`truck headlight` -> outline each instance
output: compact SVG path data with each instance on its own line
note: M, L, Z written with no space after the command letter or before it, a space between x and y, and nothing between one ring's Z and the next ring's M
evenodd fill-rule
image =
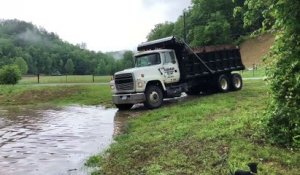
M142 87L143 85L143 83L142 82L138 82L138 87Z
M115 88L115 86L114 85L110 85L111 89L114 90Z
M140 88L144 87L144 82L142 81L137 81L137 87Z

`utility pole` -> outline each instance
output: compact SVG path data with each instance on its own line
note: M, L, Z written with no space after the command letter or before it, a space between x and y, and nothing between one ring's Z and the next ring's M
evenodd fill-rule
M183 23L184 27L183 25L184 29L183 33L184 31L183 35L185 36L183 36L185 44L187 42L186 39L187 41L186 34L186 12L184 9L183 14Z

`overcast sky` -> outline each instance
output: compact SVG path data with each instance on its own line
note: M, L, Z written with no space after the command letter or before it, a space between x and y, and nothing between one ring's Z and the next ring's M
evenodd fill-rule
M26 21L45 28L47 31L56 33L64 40L74 44L84 42L86 43L88 49L102 52L128 49L133 50L140 43L146 40L147 34L153 29L155 24L167 21L175 21L182 14L182 10L190 5L191 0L0 0L0 19L17 19Z

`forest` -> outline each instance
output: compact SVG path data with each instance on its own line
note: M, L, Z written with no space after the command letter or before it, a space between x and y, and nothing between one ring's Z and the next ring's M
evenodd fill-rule
M111 54L87 50L85 42L74 45L62 40L56 33L46 31L43 27L38 27L30 23L15 19L13 20L0 20L0 67L12 64L17 64L23 75L26 74L34 75L38 74L53 75L72 74L81 75L91 74L98 75L111 75L115 72L133 66L133 51L126 51L121 59L114 59ZM184 10L182 15L174 22L166 22L155 25L149 33L147 37L148 41L173 35L181 39L186 38L186 42L194 47L197 46L234 43L236 44L242 37L250 34L262 27L263 13L263 8L257 10L259 12L253 13L245 10L248 1L242 0L214 0L210 1L204 0L193 0L191 5L188 9ZM244 22L245 15L255 15L255 20Z
M30 23L15 19L13 20L0 20L0 67L12 64L17 64L23 75L26 74L34 75L38 74L55 75L69 74L84 75L88 74L101 75L111 75L115 72L133 66L133 51L125 51L122 59L114 59L111 54L87 50L85 42L74 45L62 40L56 33L46 31L43 27L38 27ZM242 0L214 0L210 1L204 0L193 0L191 6L186 10L184 10L182 15L174 22L166 22L155 25L149 33L147 37L148 41L173 35L181 39L186 38L186 42L194 47L197 46L234 43L237 43L242 37L250 34L262 27L263 9L259 9L260 11L254 14L251 14L243 9L248 1ZM244 22L244 15L256 15L254 20L250 22Z
M15 19L16 20L0 20L0 68L6 65L17 64L23 74L29 74L34 75L38 74L55 75L69 74L84 75L88 74L101 75L110 75L119 70L133 66L133 59L132 61L133 51L127 51L123 54L123 58L116 60L109 54L87 50L85 43L74 45L62 40L59 36L54 33L47 32L44 28L35 26L31 23L26 22Z
M255 13L247 10L251 2L246 0L193 0L191 5L188 9L184 10L182 15L174 22L166 22L158 24L152 30L147 37L148 40L152 40L172 35L187 40L185 41L193 47L207 45L230 44L237 44L245 36L247 36L258 30L262 27L263 16L264 8L257 9ZM253 21L245 20L249 16L253 17ZM271 20L270 23L275 22Z

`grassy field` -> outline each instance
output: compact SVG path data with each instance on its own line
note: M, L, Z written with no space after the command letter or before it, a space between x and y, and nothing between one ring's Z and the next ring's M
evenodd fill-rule
M71 83L107 83L111 80L111 76L94 76L94 80L92 75L69 75L67 76L40 76L40 84L52 84ZM264 67L253 71L251 70L239 71L243 78L260 77L264 77L265 75L265 71ZM37 76L24 76L19 82L18 84L22 85L33 84L38 84L38 81Z
M93 76L91 75L70 75L66 76L40 76L40 82L41 84L58 83L94 83L92 82L99 83L107 83L111 80L111 76L94 76L94 82L93 80ZM25 76L20 80L19 84L36 84L38 83L38 79L37 76Z
M243 78L247 78L258 77L265 77L266 75L265 68L259 68L259 69L252 71L254 70L247 70L237 72L240 73Z
M248 169L246 164L250 162L255 162L259 163L259 174L284 174L295 175L300 173L300 151L291 149L277 147L268 143L265 138L263 128L263 114L267 101L267 87L262 80L250 80L244 82L244 89L240 91L223 94L215 94L206 96L202 96L187 101L165 106L156 110L151 110L144 112L139 116L130 120L128 124L128 128L126 132L116 137L115 141L107 151L100 156L93 156L87 161L87 165L99 167L99 171L93 174L174 174L226 174L237 169Z
M83 85L61 86L63 85L55 86L45 86L41 85L37 86L33 85L14 85L16 86L8 85L0 85L0 106L26 105L37 106L35 107L46 105L52 105L56 106L74 104L97 105L101 104L107 106L112 106L111 99L110 87L107 85L96 85L90 84L88 85Z

